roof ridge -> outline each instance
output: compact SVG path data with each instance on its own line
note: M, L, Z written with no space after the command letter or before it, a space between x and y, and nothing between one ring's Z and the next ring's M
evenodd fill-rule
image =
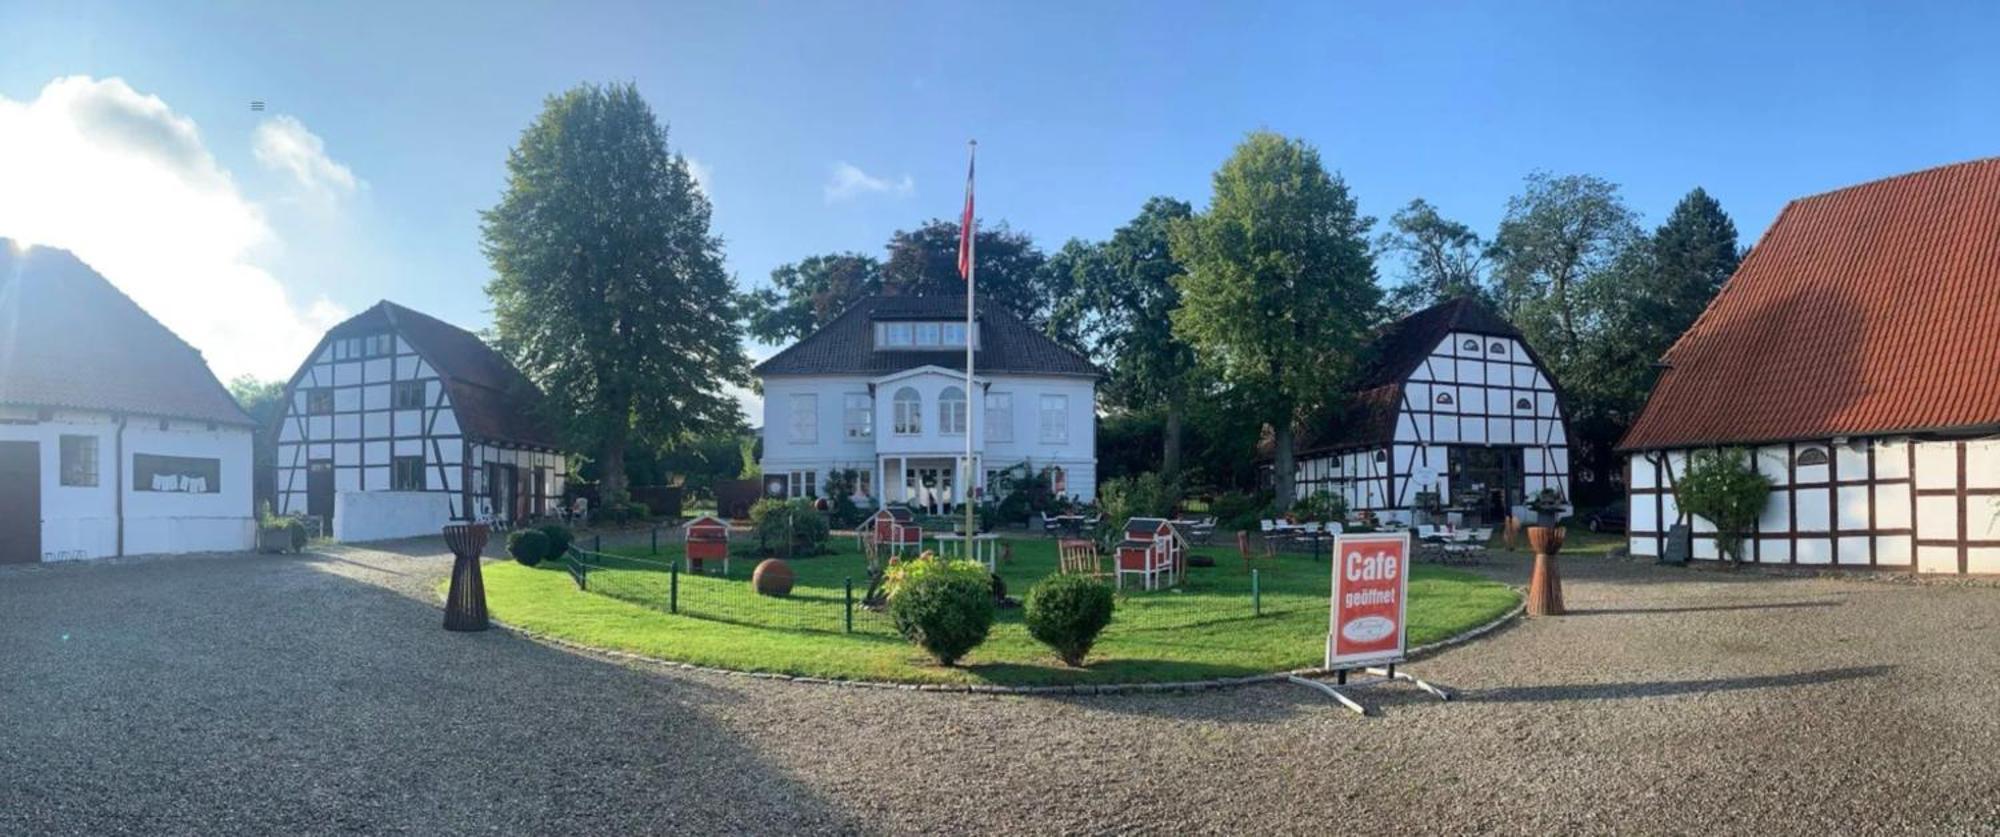
M1877 187L1899 181L1912 179L1950 169L1974 167L1991 164L2000 164L2000 155L1989 156L1936 165L1921 169L1887 176L1800 196L1790 201L1787 205L1810 201L1814 201L1847 192Z

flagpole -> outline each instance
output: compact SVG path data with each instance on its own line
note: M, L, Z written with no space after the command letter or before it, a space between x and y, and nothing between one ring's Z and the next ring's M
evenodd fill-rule
M976 140L968 140L967 216L961 220L968 228L960 231L965 240L968 257L966 261L966 329L965 333L966 353L966 426L965 473L962 482L965 510L965 558L972 558L975 553L972 539L976 533L974 505L974 487L976 483L974 452L974 412L970 409L974 401L974 348L976 341L975 323L976 273L976 221L972 214L974 160L976 156Z

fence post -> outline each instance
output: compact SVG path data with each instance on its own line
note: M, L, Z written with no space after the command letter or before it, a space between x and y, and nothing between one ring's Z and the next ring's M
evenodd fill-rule
M1253 568L1251 578L1251 587L1253 610L1253 616L1261 616L1260 573L1258 569Z
M678 614L678 595L680 568L680 560L670 561L670 613Z
M601 535L593 535L593 544L592 551L600 553L602 552L601 539Z
M651 531L651 549L650 554L654 555L658 555L658 538L659 528L656 524Z
M845 612L845 633L853 634L854 618L854 606L853 583L852 577L845 577L845 586L844 604Z

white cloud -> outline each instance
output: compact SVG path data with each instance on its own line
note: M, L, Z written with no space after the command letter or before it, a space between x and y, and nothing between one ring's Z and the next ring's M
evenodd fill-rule
M712 183L712 169L707 165L691 157L682 157L693 180L704 196L713 198Z
M323 140L290 115L280 115L260 122L253 134L253 151L255 159L266 168L286 174L301 188L309 194L323 199L332 199L348 195L364 184L355 177L349 168L333 160L325 153Z
M871 175L853 164L842 161L833 166L830 178L823 188L824 199L829 204L871 194L891 193L901 196L912 194L914 187L913 178L907 174L895 181Z
M247 372L267 378L288 377L326 328L346 313L323 297L301 308L277 279L251 259L252 253L280 245L259 205L245 197L208 150L194 122L155 96L135 92L124 80L77 77L56 78L27 102L0 97L0 238L70 249L199 351L223 380ZM352 174L329 160L331 171Z

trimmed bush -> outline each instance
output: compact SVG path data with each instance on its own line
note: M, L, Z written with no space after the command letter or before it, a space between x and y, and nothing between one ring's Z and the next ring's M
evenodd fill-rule
M762 548L770 550L775 557L787 559L825 553L830 530L826 517L814 509L810 500L802 499L790 500L766 499L758 502L751 508L750 519L757 543Z
M547 550L545 554L545 559L562 559L574 542L574 536L570 529L560 524L549 524L540 528L547 539Z
M509 533L507 544L509 554L521 564L532 567L538 564L548 556L549 546L549 539L546 533L538 529L521 529Z
M889 612L900 634L928 653L942 665L951 666L986 639L997 614L991 578L982 564L971 561L941 561L927 556L890 566L885 589L889 598Z
M1101 631L1111 622L1114 608L1114 595L1109 585L1085 576L1055 575L1046 578L1030 589L1025 606L1025 622L1031 636L1051 648L1069 666L1080 667Z

